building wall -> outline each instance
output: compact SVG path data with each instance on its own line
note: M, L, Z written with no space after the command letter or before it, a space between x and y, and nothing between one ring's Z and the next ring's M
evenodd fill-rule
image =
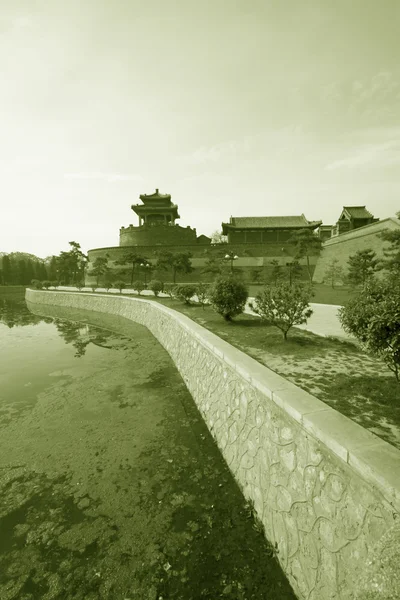
M338 265L342 266L345 272L347 269L347 262L350 256L359 250L369 249L370 248L375 251L378 257L384 258L383 250L388 247L388 243L384 242L377 235L385 229L394 230L400 228L400 220L396 218L389 218L384 220L373 223L361 228L353 230L336 237L330 239L323 243L323 248L320 256L317 262L313 277L313 282L320 283L323 281L325 272L328 265L334 258L338 260Z
M357 580L368 568L368 559L376 544L395 525L400 509L400 452L382 440L254 360L185 316L153 301L102 295L27 290L27 302L73 307L120 315L146 326L166 349L174 361L218 446L246 499L254 503L255 510L264 528L267 539L275 545L277 558L300 600L351 600L357 590ZM373 583L365 596L371 600L381 598ZM386 564L382 563L380 574L384 578Z
M180 225L170 226L159 225L157 226L147 226L138 227L130 226L126 228L122 227L120 230L120 246L134 246L175 245L187 245L196 243L196 230L189 227L185 228L178 226Z

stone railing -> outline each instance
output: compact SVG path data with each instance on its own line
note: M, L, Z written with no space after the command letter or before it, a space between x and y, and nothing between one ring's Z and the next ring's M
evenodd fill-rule
M374 547L381 539L398 537L395 520L400 510L400 452L325 404L254 360L185 316L156 302L141 299L92 294L27 290L27 302L71 307L115 314L145 325L166 349L174 361L245 497L252 502L265 530L265 535L276 547L277 557L299 599L316 600L366 598L396 598L379 592L393 577L382 570L380 561L375 559L381 580L369 583L371 592L365 593L365 581L369 581Z

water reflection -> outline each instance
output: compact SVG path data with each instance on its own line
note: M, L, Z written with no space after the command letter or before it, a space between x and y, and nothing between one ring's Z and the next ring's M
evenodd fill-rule
M39 316L31 313L28 309L25 302L24 296L15 294L11 296L4 296L0 295L0 322L10 328L17 326L35 325L43 321L50 324L53 320L51 318Z

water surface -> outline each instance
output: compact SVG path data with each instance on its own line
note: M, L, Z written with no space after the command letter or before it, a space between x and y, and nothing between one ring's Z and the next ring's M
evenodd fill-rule
M145 328L121 318L82 311L32 305L30 313L22 297L0 298L0 600L76 599L81 600L242 599L295 599L294 595L277 562L272 548L265 540L199 414L181 378L168 354Z

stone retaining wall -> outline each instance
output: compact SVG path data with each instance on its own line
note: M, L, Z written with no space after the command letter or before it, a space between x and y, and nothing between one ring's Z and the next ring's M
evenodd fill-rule
M86 309L120 315L146 326L171 355L245 497L252 501L265 529L266 537L277 547L277 557L298 597L303 600L353 599L357 591L356 579L365 569L374 545L393 527L400 508L400 452L374 435L254 360L183 315L153 301L95 294L27 290L26 297L29 302ZM390 596L376 595L382 599Z

